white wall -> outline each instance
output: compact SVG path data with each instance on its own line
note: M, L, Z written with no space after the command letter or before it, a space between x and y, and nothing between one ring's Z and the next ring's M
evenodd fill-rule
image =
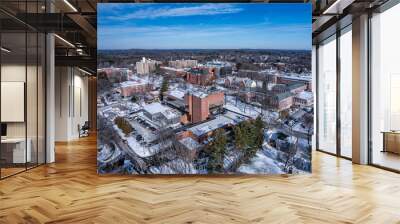
M22 107L17 108L5 107L1 108L2 112L10 113L18 113L12 110L21 110L17 112L27 115L26 120L24 119L20 122L7 122L7 137L12 138L25 138L26 135L29 140L30 146L32 153L32 162L36 162L37 158L39 163L44 163L45 138L44 140L45 131L44 129L45 123L44 112L44 83L42 69L43 68L30 65L26 66L25 64L11 63L4 63L1 67L1 82L22 82L26 84L26 107L24 101ZM25 90L23 89L18 93L23 95ZM2 95L2 98L7 96ZM4 94L3 89L2 92Z
M56 67L55 96L55 141L70 141L79 138L78 125L83 125L85 121L88 121L88 78L81 72L78 69L70 67Z

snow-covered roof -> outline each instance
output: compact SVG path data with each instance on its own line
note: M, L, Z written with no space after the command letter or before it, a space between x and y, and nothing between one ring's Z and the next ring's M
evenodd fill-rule
M160 103L156 102L153 103L144 105L143 108L146 111L151 114L161 113L169 109L171 109L165 106Z
M293 80L306 81L311 81L312 77L310 76L303 75L299 76L287 75L279 75L280 77Z
M303 91L299 93L299 95L298 93L296 97L302 99L309 101L313 100L313 96L314 97L312 92L307 91Z
M192 127L187 130L191 131L194 135L199 136L200 136L217 129L225 126L229 124L233 124L236 122L235 121L225 116L221 115L219 115L214 119L209 121Z
M193 95L200 98L204 98L208 96L208 93L204 90L196 88L192 88L194 89L189 89L188 92L189 93L192 95Z
M185 94L185 92L177 89L173 89L175 90L171 90L168 92L168 96L169 95L178 99L183 99Z
M248 118L240 114L232 112L233 111L228 111L222 116L224 116L231 119L236 123L240 123L240 122L245 120L248 119Z
M190 137L185 137L187 138L184 138L180 140L179 141L185 146L189 149L192 150L198 149L198 148L202 146L196 141Z
M121 87L127 87L141 85L148 84L148 81L143 79L137 78L136 79L127 81L121 83Z
M157 102L155 102L153 103L144 105L143 108L145 111L152 115L154 115L160 113L166 118L168 119L172 119L180 116L180 113L177 111L167 106L165 106Z
M180 116L180 114L179 114L175 111L171 109L167 110L166 110L161 113L168 119L172 119Z
M175 68L166 66L162 66L159 68L163 69L177 72L184 72L185 70L181 68Z
M232 66L231 63L223 61L220 61L214 60L209 62L207 62L206 65L207 66L224 67L225 66Z

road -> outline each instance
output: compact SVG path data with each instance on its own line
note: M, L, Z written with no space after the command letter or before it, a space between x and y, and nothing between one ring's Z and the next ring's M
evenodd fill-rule
M111 134L110 138L114 140L117 147L131 157L131 161L134 165L134 169L139 173L145 174L149 172L148 167L146 161L142 158L137 155L121 137L113 130L112 130L112 126L113 126L112 122L110 120L103 118L99 118L102 119L106 123L105 127L111 129L107 133Z

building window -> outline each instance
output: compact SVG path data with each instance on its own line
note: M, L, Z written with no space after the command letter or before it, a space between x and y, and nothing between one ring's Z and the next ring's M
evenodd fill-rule
M336 153L337 134L336 121L336 78L337 74L336 67L336 37L335 35L320 44L318 48L318 85L317 89L318 93L318 137L317 141L318 141L317 149L331 153Z
M353 157L352 156L352 34L351 25L341 31L340 42L340 82L340 147L340 155L349 158Z
M371 149L371 162L376 165L396 170L400 170L400 102L399 98L400 94L400 66L398 54L400 51L400 33L398 29L398 23L400 20L400 3L379 14L374 14L371 20L371 54L370 105L370 137L372 142Z

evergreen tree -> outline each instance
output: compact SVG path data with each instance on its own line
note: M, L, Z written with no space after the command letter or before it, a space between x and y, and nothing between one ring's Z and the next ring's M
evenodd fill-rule
M262 120L261 116L258 116L254 122L255 132L255 142L257 147L260 148L262 146L264 139L264 122Z
M242 151L243 155L243 160L247 162L253 157L254 157L257 152L262 146L264 140L264 136L263 132L264 128L264 124L260 116L256 118L258 119L251 121L245 121L234 127L235 145L238 149Z
M164 78L161 86L160 93L160 99L163 100L163 97L164 93L168 91L169 85L169 81L165 76Z
M235 144L236 148L242 148L244 147L246 143L245 136L244 136L242 128L241 128L240 125L236 126L235 126L233 130L234 132L235 140Z
M139 97L137 95L133 95L131 99L132 100L130 101L135 103L139 101Z
M209 156L209 158L207 168L210 173L219 172L223 171L224 160L225 152L226 154L226 149L227 139L225 135L224 130L220 129L218 129L213 133L212 138L213 136L213 141L208 145L207 149Z

